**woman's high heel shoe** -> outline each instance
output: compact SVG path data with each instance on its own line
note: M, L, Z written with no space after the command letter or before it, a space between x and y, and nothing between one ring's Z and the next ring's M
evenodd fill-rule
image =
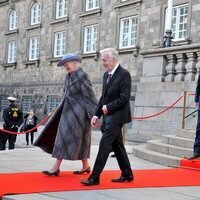
M46 171L42 171L42 173L48 176L54 176L52 175L57 176L60 174L60 170L58 169L57 171L53 172Z
M87 174L90 173L90 167L89 167L84 170L79 171L75 171L72 173L77 175L87 173Z

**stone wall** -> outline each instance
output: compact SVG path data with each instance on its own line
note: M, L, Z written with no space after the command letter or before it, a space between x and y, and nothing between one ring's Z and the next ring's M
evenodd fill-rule
M197 109L194 100L194 95L196 87L196 81L197 81L200 68L200 43L182 46L176 47L177 46L172 47L147 50L140 53L143 55L143 74L140 80L140 83L136 95L134 113L134 117L147 117L161 112L174 103L179 97L183 96L184 92L187 92L185 105L186 109L186 116ZM133 128L129 137L134 138L138 138L143 140L160 137L163 134L175 134L177 130L183 128L184 110L183 112L184 104L184 97L178 103L166 112L162 113L161 115L140 120L133 120ZM195 129L197 117L197 113L189 117L184 120L185 124L184 128L189 129Z
M62 95L61 89L65 74L65 71L61 68L55 67L60 58L53 58L53 36L56 31L63 30L67 30L67 52L82 53L83 51L83 27L95 23L99 23L99 37L97 53L87 55L83 55L82 66L84 70L88 73L91 79L98 99L101 91L102 76L104 71L100 64L99 55L99 50L108 47L114 47L118 49L119 30L119 25L120 17L131 16L133 9L136 14L140 13L140 1L133 0L122 4L116 0L111 3L107 1L102 1L101 9L96 10L88 13L84 12L84 1L69 1L68 17L64 20L56 21L54 12L55 8L55 1L49 0L37 0L42 6L42 23L38 26L32 27L29 25L30 17L30 8L33 3L33 0L16 0L0 4L0 14L1 12L0 27L1 32L0 43L1 48L0 55L0 60L1 64L0 73L0 80L1 96L10 95L16 95L19 99L19 105L21 97L25 94L44 96L38 103L38 108L39 110L41 100L45 105L46 96L49 94ZM120 63L129 70L133 78L133 90L132 94L134 97L141 72L141 65L136 65L138 58L134 57L133 54L137 49L133 48L125 51L124 50L120 52ZM29 62L27 57L28 55L28 41L30 36L40 36L40 57L38 61L34 62ZM12 40L17 40L17 60L16 65L8 65L6 60L7 50L7 42ZM19 26L18 31L8 31L8 19L9 11L14 8L18 12ZM37 104L37 98L34 103ZM40 110L41 113L45 111Z

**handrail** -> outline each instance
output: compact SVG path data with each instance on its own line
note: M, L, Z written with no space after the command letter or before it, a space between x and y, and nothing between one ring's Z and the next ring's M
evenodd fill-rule
M198 111L199 111L199 108L195 110L186 116L185 115L185 120L187 118Z

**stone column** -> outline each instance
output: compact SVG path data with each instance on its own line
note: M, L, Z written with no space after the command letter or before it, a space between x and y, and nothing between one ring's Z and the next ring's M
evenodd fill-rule
M174 82L174 80L176 73L175 66L177 62L177 60L175 55L168 55L166 56L168 61L168 65L166 67L166 74L167 74L165 78L165 82Z
M194 81L195 79L196 68L197 58L197 54L194 52L189 52L191 53L186 53L187 57L188 58L187 63L185 67L186 68L186 72L185 81Z
M187 61L187 58L185 53L179 53L181 54L176 54L177 60L177 66L176 64L175 69L177 73L177 75L175 77L175 82L180 81L184 81L184 79L186 72L185 66Z

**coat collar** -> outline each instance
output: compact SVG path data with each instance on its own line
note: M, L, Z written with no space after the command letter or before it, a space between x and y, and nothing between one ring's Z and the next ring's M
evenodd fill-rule
M77 70L73 72L70 76L68 74L67 76L68 82L68 86L70 86L79 81L83 79L84 71L83 72L82 68L78 68Z

